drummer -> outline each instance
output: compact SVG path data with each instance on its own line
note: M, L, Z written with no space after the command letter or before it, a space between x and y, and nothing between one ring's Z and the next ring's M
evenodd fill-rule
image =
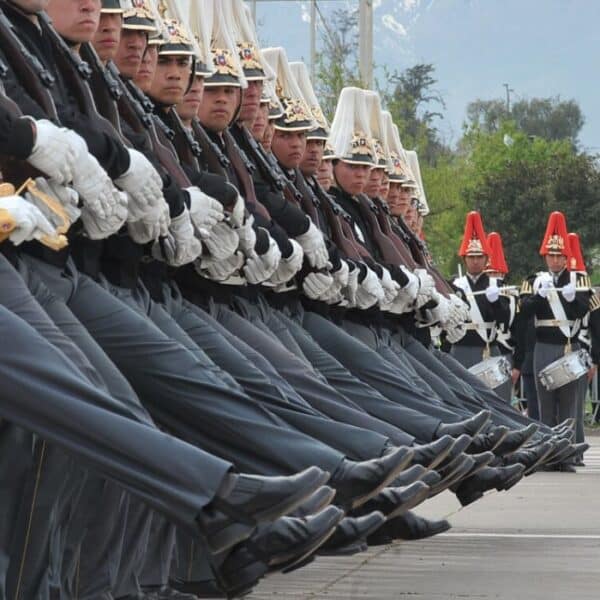
M550 426L554 426L568 418L582 418L577 412L586 390L582 383L585 373L577 379L568 382L568 371L564 374L566 383L557 389L550 391L546 389L540 380L540 373L553 362L580 348L578 337L582 322L588 313L592 292L589 279L585 274L567 269L571 254L565 218L561 212L553 212L549 218L540 253L544 258L547 270L537 273L523 283L520 300L520 311L524 322L529 318L534 318L535 334L534 368L541 421ZM574 471L574 464L563 465L562 470ZM517 336L518 341L524 336Z
M469 368L493 356L499 356L501 353L498 345L497 336L498 329L508 329L510 317L509 299L502 293L498 284L498 278L492 276L486 272L490 253L480 214L474 210L467 215L464 234L459 254L463 258L466 271L466 275L455 278L453 284L463 291L470 306L470 317L465 326L467 331L463 338L452 345L451 353L464 367ZM508 377L505 382L496 388L496 392L509 403L512 398L512 383Z

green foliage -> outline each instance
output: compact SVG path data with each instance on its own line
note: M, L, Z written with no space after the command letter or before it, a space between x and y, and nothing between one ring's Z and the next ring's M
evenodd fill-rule
M560 209L566 216L569 230L579 233L584 248L591 248L597 238L597 229L600 222L600 174L593 158L585 154L578 154L568 140L552 141L530 137L505 124L496 134L485 134L480 131L472 131L465 136L464 147L469 149L466 159L471 168L469 181L462 190L469 210L475 209L481 211L487 231L495 230L501 232L512 277L516 280L539 268L541 264L538 252L549 213Z
M398 126L403 144L406 148L413 148L417 150L421 163L434 164L439 158L448 154L448 150L439 138L439 133L435 125L435 120L443 118L442 113L429 107L437 105L441 109L446 108L442 95L434 88L437 81L434 77L435 67L431 64L418 64L401 72L386 73L385 84L382 91L382 96L384 103Z
M580 108L575 100L563 100L559 97L521 99L512 105L509 114L505 101L500 99L486 100L479 99L470 103L467 108L467 123L470 128L476 128L488 133L494 133L500 130L506 121L513 121L519 131L531 136L537 136L549 140L568 140L576 146L578 136L585 121Z

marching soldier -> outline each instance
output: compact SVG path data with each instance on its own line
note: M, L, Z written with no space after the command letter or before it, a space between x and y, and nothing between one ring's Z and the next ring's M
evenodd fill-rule
M497 342L497 328L507 326L510 316L509 301L507 297L501 295L497 279L489 276L485 271L490 253L480 214L474 211L467 215L463 240L458 254L464 259L466 275L454 279L453 284L462 290L469 303L469 321L465 324L466 332L463 338L452 344L451 354L464 366L468 368L486 359L500 354ZM510 379L498 393L509 403L512 387Z
M577 338L583 319L588 315L591 292L589 278L585 275L567 270L571 254L564 215L558 211L550 215L539 254L544 257L547 269L526 280L521 288L520 313L524 319L533 318L536 335L534 358L534 368L541 420L551 427L569 418L577 419L583 391L582 380L585 376L564 383L556 389L548 390L540 377L547 366L581 348ZM564 464L560 469L570 471L575 469L572 464Z

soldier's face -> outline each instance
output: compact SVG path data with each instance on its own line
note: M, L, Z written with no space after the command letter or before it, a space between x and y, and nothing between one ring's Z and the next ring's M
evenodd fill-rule
M115 57L117 53L120 41L122 22L122 16L117 13L101 13L99 26L93 39L92 43L101 61L105 62Z
M149 93L155 75L158 59L158 45L148 45L142 59L141 64L134 78L133 79L136 85L145 93Z
M53 22L54 27L61 36L70 41L76 43L91 42L98 28L100 18L101 0L50 0L48 4L47 11Z
M391 213L395 217L400 217L404 216L404 212L401 209L400 205L400 201L401 187L399 183L395 182L390 182L387 196L386 200Z
M263 81L248 81L248 87L242 91L242 101L238 121L240 121L248 126L251 125L256 118L260 107L260 101L263 89Z
M203 126L212 131L217 132L222 132L231 124L234 118L240 102L240 89L232 86L212 86L205 88L203 100L198 112L198 117Z
M549 254L545 256L545 261L548 268L550 272L555 273L559 273L566 268L567 262L567 257L563 255L557 254Z
M307 176L311 176L315 174L321 163L325 147L325 140L310 139L312 140L307 140L306 147L300 166L302 173Z
M306 147L306 135L304 131L299 132L289 131L282 131L276 129L273 137L272 146L272 151L278 160L285 168L292 169L299 167L303 157Z
M46 9L48 5L49 0L12 0L12 3L18 7L24 12L30 14L36 13Z
M371 167L366 165L354 164L339 160L334 166L334 173L335 179L342 190L351 195L355 195L363 192L369 178Z
M467 272L472 275L478 275L483 272L487 263L488 259L487 255L480 255L476 256L466 256L464 259ZM417 221L416 214L415 210L415 221Z
M331 186L333 182L333 162L330 160L322 160L320 165L316 173L316 179L326 192Z
M114 59L115 63L125 78L132 79L136 76L140 67L147 43L147 33L137 30L123 29L121 35L119 46Z
M268 120L268 115L269 109L268 104L262 104L259 109L251 129L251 133L254 138L257 142L261 143L264 136L265 130L267 126Z
M401 185L398 201L398 210L400 214L397 216L406 216L407 213L411 205L412 192L410 188L402 187Z
M182 102L178 103L176 109L179 115L184 122L191 122L192 119L196 117L203 98L204 84L204 78L200 76L195 76L192 85L183 98Z
M411 230L416 233L417 231L417 211L415 206L410 205L408 209L404 218L406 223ZM467 269L468 271L468 266Z
M386 173L384 173L380 186L378 195L383 199L386 200L388 196L390 186L390 182L389 178Z
M159 55L155 75L150 88L150 96L164 105L171 106L178 104L182 101L190 80L192 62L190 56L179 55L169 56Z
M375 197L378 195L382 180L384 172L382 168L371 169L367 183L363 192L370 197Z
M272 149L272 143L274 135L275 130L274 125L271 121L267 121L267 123L261 143L264 150L268 153L270 153Z

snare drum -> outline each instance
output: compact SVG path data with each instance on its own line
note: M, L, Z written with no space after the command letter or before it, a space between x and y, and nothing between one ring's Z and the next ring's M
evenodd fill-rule
M571 352L551 363L539 372L539 378L543 386L549 391L557 389L577 380L588 372L592 365L592 361L588 352L584 348Z
M497 356L486 359L481 362L474 365L467 370L483 381L491 389L495 389L508 381L511 376L511 362L504 356Z

